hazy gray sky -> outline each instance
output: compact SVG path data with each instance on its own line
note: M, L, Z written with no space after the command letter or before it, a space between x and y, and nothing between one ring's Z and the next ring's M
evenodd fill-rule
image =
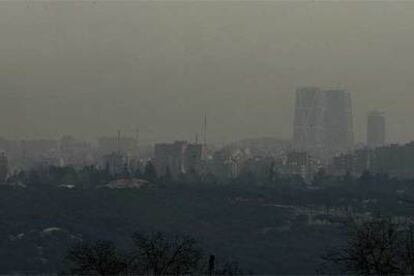
M199 131L204 111L208 113L210 141L227 141L243 137L272 136L287 138L291 137L295 88L301 86L343 87L352 91L356 139L363 140L365 135L366 112L372 109L384 110L387 114L389 141L412 140L414 134L414 2L374 1L299 2L289 1L240 2L206 1L125 2L115 1L68 1L62 2L0 1L0 135L8 137L56 137L65 134L88 138L113 134L120 128L125 134L139 127L145 139L163 140L181 138L193 139L195 132Z

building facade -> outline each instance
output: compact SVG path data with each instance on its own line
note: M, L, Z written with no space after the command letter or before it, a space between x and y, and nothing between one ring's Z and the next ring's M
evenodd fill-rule
M369 148L373 148L380 147L384 145L385 145L385 135L386 137L385 128L385 117L384 113L376 111L372 111L368 113L367 122L367 145Z
M351 151L354 143L352 111L351 94L345 90L340 89L328 90L323 90L313 87L301 88L296 90L296 99L293 143L295 151L300 151L307 152L323 160L327 160L337 154Z
M324 144L324 126L325 104L325 100L320 89L315 87L309 87L305 88L301 88L296 90L296 101L294 123L294 132L293 143L295 150L303 152L308 152L316 155L322 151Z
M324 155L327 157L332 157L338 154L352 151L354 143L352 106L351 96L348 91L340 89L336 89L334 90L329 90L323 91L326 106L325 109L324 138L325 150Z

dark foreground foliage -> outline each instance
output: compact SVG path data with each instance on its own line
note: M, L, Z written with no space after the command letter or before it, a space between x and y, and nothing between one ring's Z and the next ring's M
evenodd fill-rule
M326 261L325 265L333 265L334 268L339 269L344 273L355 275L413 275L414 271L414 238L413 225L407 222L396 222L392 219L379 217L360 222L351 221L348 226L347 240L343 247L330 250L324 257Z
M205 262L206 258L202 249L196 240L187 235L169 234L158 231L144 234L136 232L132 237L133 242L132 247L128 252L122 252L111 242L106 241L86 242L81 242L73 246L69 251L66 257L67 264L67 274L76 275L201 275L241 275L244 273L240 270L237 262L226 262L220 267L216 267L214 254L210 256L208 264Z
M119 252L113 243L105 241L98 241L94 242L81 242L73 246L69 251L66 258L69 263L68 273L75 275L118 275L127 272L127 261Z

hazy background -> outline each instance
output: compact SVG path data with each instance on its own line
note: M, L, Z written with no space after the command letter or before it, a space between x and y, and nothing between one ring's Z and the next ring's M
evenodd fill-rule
M293 108L295 87L314 85L325 87L343 87L352 91L357 142L365 138L366 112L376 108L387 112L389 141L409 141L414 134L414 2L345 1L329 2L293 1L239 2L205 1L127 2L71 1L61 2L1 1L0 6L0 135L13 138L54 137L67 134L90 139L96 136L115 134L117 129L132 135L135 128L140 127L142 139L150 141L184 138L191 139L200 130L203 112L208 114L209 140L218 142L247 137L266 136L290 138L292 131Z

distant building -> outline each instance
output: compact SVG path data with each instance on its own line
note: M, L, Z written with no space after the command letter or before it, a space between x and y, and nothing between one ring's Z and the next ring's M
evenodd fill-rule
M156 144L154 148L154 162L158 176L164 175L169 171L175 178L179 174L184 172L184 154L187 142L183 141L177 141L173 143Z
M137 157L129 157L128 160L128 164L127 164L129 172L136 176L139 175L143 174L145 170L146 161L148 160Z
M125 163L124 156L123 156L117 153L110 153L112 154L105 155L103 158L103 165L106 170L108 170L109 174L113 176L117 176L121 175L125 167L126 161Z
M243 164L247 159L246 153L239 149L228 148L224 148L217 151L213 153L211 168L210 168L214 175L218 176L220 178L235 178L239 176L241 172Z
M385 138L386 134L385 125L385 118L384 113L376 111L372 111L368 113L367 124L367 146L370 148L374 148L379 147L385 145Z
M298 175L302 177L306 180L310 180L317 171L320 165L318 161L309 154L305 152L292 151L287 153L285 158L282 164L281 171L283 174L292 175Z
M157 172L158 176L162 176L169 172L172 177L176 177L181 173L186 173L192 171L196 172L200 172L201 167L201 163L203 155L203 145L199 144L190 144L185 141L177 141L173 143L168 143L156 144L154 148L154 162Z
M203 148L204 148L202 144L187 144L187 146L184 153L184 167L187 172L192 172L190 171L196 172L200 172L201 170L201 166L202 166L201 162L203 158Z
M272 170L274 170L275 159L271 157L263 156L257 156L249 158L243 162L241 166L241 170L240 175L244 175L252 174L259 178L261 182L263 180L268 180Z
M324 145L324 136L325 100L320 89L315 87L307 87L303 88L297 89L296 94L296 101L294 123L294 131L293 144L296 151L305 151L309 153L318 155L322 152Z
M364 171L373 169L373 160L375 157L375 152L369 149L365 148L363 149L359 149L351 153L341 154L333 158L331 164L329 164L329 172L334 175L344 175L348 173L352 175L357 176L361 175Z
M91 145L85 142L76 139L70 136L64 136L60 139L59 144L60 155L61 161L61 165L68 166L82 166L93 165L95 162L95 157Z
M393 177L404 178L410 178L414 177L414 142L403 145L393 144L380 147L359 149L350 154L346 154L335 157L330 165L330 172L334 174L341 175L345 173L350 173L355 176L359 176L365 171L369 171L374 174L386 174Z
M4 182L6 181L8 174L8 160L7 156L3 151L0 155L0 184L6 183Z
M242 151L251 157L264 156L272 157L277 158L283 155L291 146L291 141L287 140L283 140L271 137L260 137L258 138L248 139L244 139L237 141L231 143L223 147L221 150L226 150L231 151L240 150Z
M333 158L331 163L328 168L328 172L333 175L344 175L348 173L353 174L354 172L354 155L349 153L345 154L341 154Z
M354 144L351 96L349 92L340 89L328 90L324 90L314 87L303 88L297 89L296 96L293 145L296 151L305 152L326 160L338 154L351 151Z
M345 90L339 89L331 90L324 91L324 95L326 98L325 128L325 144L327 157L331 157L341 153L352 151L354 142L353 127L352 102L350 93Z

